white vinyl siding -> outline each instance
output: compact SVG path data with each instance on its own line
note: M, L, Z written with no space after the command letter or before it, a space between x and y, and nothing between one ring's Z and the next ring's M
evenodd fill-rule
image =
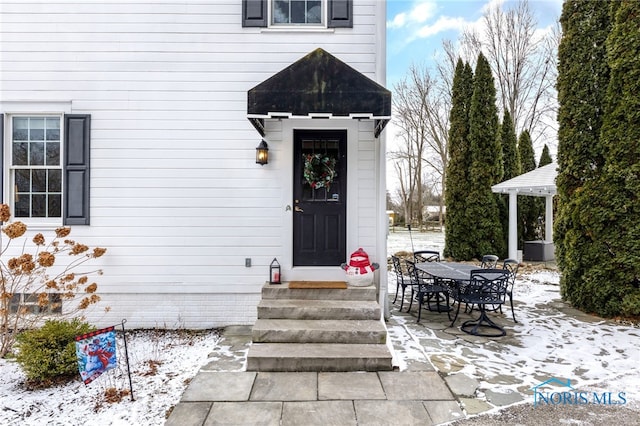
M354 27L319 31L294 32L242 27L241 0L197 1L121 1L63 2L4 0L0 14L0 53L2 63L0 113L7 111L2 101L43 102L70 101L72 114L91 114L91 226L73 226L73 238L87 245L107 247L108 253L100 259L105 274L98 278L99 292L118 294L112 300L123 300L128 293L141 310L147 298L163 293L219 295L228 302L254 300L268 276L268 265L276 255L280 261L290 242L284 229L291 217L285 215L290 181L280 179L284 158L292 155L289 148L269 139L270 161L263 168L255 163L255 148L262 139L246 118L248 90L317 48L320 47L379 83L380 41L384 23L377 0L353 0ZM363 216L354 231L348 250L360 243L370 250L375 250L375 196L375 156L371 151L377 145L365 122L353 126L370 139L359 142L363 154L352 156L359 170L353 175L367 196L358 195L356 208ZM229 308L228 323L249 321L243 310L255 311L255 306ZM203 316L203 321L191 320L187 326L216 326L222 315ZM121 320L116 314L95 316L101 321ZM219 309L204 304L191 306L195 310ZM245 258L252 258L252 267L245 267Z

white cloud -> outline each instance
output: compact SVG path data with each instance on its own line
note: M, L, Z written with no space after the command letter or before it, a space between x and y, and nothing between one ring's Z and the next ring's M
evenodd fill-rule
M435 2L423 2L425 3L420 3L415 6L411 13L412 20L416 22L421 23L426 21L435 15L436 10L437 10Z
M411 26L425 22L436 15L437 7L435 1L431 0L426 1L416 1L412 6L411 10L407 12L402 12L395 15L392 20L387 23L387 27L395 29L407 26Z
M448 30L455 30L462 31L465 27L469 26L470 22L466 21L465 19L460 17L452 18L444 16L439 18L436 22L431 25L426 25L421 27L415 34L416 38L423 38L432 36Z
M407 14L403 12L396 15L393 19L393 20L388 22L387 25L388 28L400 28L404 26L406 22L406 18Z

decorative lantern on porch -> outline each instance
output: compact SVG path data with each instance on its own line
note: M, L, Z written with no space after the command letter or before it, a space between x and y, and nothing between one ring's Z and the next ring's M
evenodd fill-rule
M260 143L256 149L256 164L264 165L268 163L268 150L269 152L268 146L265 140L263 139Z
M372 285L374 276L373 272L380 267L377 263L370 263L368 255L362 248L360 248L352 253L348 264L344 262L341 266L346 272L346 280L349 285L359 287Z
M274 258L270 265L270 278L269 283L272 284L280 284L281 282L281 268L276 258Z

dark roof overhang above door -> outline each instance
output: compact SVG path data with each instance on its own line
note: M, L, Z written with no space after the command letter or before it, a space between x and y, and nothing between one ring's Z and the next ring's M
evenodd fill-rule
M346 64L319 47L307 55L248 91L247 116L254 127L264 136L264 118L276 119L297 117L370 119L375 121L375 137L379 136L391 117L391 92L382 86Z

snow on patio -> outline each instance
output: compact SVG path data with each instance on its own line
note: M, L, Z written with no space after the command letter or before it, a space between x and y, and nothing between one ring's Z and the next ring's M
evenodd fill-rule
M478 397L486 390L503 393L518 392L526 400L533 402L531 388L551 378L570 381L574 389L617 393L625 391L628 407L640 411L640 329L638 325L622 324L585 314L572 308L560 300L559 275L556 270L542 266L521 268L514 291L515 309L518 324L513 324L509 305L503 307L508 333L504 338L480 338L459 332L460 318L451 329L445 313L423 313L421 324L415 324L416 303L412 308L413 316L398 315L398 306L392 306L391 311L397 325L389 327L390 337L405 340L401 345L407 350L400 355L401 371L411 360L426 356L442 374L463 374L480 382ZM431 232L423 233L413 231L410 238L408 231L397 230L389 234L388 253L432 249L442 251L444 240L443 234ZM395 275L389 273L389 294L393 296L396 290ZM436 322L443 327L428 327ZM406 301L403 310L407 309Z

